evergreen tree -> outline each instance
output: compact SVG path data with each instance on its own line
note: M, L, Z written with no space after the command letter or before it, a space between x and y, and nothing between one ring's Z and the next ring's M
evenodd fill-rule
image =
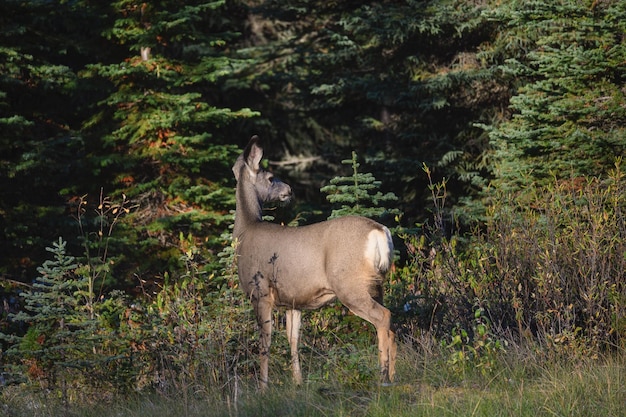
M25 323L29 328L23 337L6 335L2 336L15 344L7 351L7 355L19 357L24 374L49 388L55 389L63 385L64 371L73 368L85 368L88 358L91 360L96 343L95 338L96 322L83 307L82 299L77 294L87 289L87 280L83 277L75 275L75 271L78 267L74 257L66 254L66 242L60 239L46 250L53 254L53 259L45 261L38 269L39 275L33 284L32 289L21 294L25 303L24 310L19 312L12 317L13 321Z
M272 114L298 115L269 120L277 136L282 136L290 153L320 155L336 169L340 169L337 157L352 149L368 158L377 177L393 187L393 191L402 197L399 206L413 219L423 214L421 200L426 198L427 181L419 174L422 161L438 168L437 174L453 178L449 183L451 198L478 191L489 177L489 167L482 155L488 145L488 136L473 124L490 122L498 107L508 100L508 89L500 84L485 52L496 28L482 13L486 6L460 1L346 2L298 1L266 2L251 9L258 29L255 47L244 51L262 62L250 69L263 98L272 103ZM261 73L257 68L268 68Z
M0 338L9 344L4 357L10 359L3 368L11 372L11 379L15 381L25 378L32 384L60 394L63 401L67 403L70 390L74 396L91 393L92 389L105 386L109 389L124 391L136 375L127 371L130 339L120 337L121 317L125 309L123 296L117 292L104 293L94 302L93 286L88 275L89 269L77 262L75 258L67 253L67 242L59 238L47 251L52 254L52 259L46 260L38 270L39 275L33 283L31 289L20 294L24 309L8 317L15 323L21 324L27 330L22 334L0 334Z
M85 175L82 149L83 143L79 130L80 124L91 104L99 99L98 91L84 91L78 72L85 62L100 57L96 55L101 25L96 7L87 7L89 2L79 1L66 2L32 1L25 2L3 1L0 5L0 120L0 251L1 255L0 274L6 274L16 280L30 281L36 274L35 269L45 255L44 249L52 237L75 227L64 214L66 195L77 191L89 178Z
M386 215L393 214L399 214L399 210L395 209L387 209L380 204L395 202L399 199L391 192L384 194L378 190L382 182L376 180L371 173L363 173L358 171L360 164L357 159L357 154L353 150L351 159L343 160L342 163L351 166L352 170L352 175L335 177L330 180L330 184L321 188L322 192L327 193L327 200L334 204L340 203L342 207L333 210L329 218L333 218L348 215L359 215L372 218L381 218Z
M624 83L626 76L626 48L623 37L626 30L626 3L619 1L604 2L573 0L563 0L554 2L530 2L512 1L504 3L494 11L494 16L506 25L497 43L509 46L508 59L501 67L504 73L519 80L517 94L511 99L512 119L495 127L490 136L495 152L495 185L500 188L518 190L532 184L544 185L554 178L560 179L583 176L601 176L613 167L615 158L626 154L626 115Z
M96 64L89 67L88 77L107 80L111 88L99 111L84 127L88 135L92 162L112 180L117 193L123 193L140 206L128 219L130 223L124 244L133 248L133 258L127 257L126 268L151 278L177 263L178 256L171 249L179 243L179 233L192 233L209 244L205 248L212 249L220 243L218 237L229 219L227 210L235 204L233 190L228 186L231 181L230 167L238 150L226 133L233 122L243 123L258 114L247 108L232 110L223 105L222 88L223 79L234 72L240 64L236 60L227 58L223 52L238 34L237 22L229 19L226 1L170 1L147 3L123 0L111 4L117 15L111 29L106 34L115 45L126 50L122 61L109 64ZM210 252L204 252L206 259L211 260Z

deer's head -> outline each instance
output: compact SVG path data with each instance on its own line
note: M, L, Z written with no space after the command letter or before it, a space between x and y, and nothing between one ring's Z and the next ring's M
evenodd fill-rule
M292 197L292 191L290 186L277 178L270 172L263 169L260 164L263 154L263 150L259 145L259 137L255 135L251 139L244 151L237 159L232 169L239 186L242 185L249 185L254 188L257 199L262 203L275 202L286 204L290 202Z

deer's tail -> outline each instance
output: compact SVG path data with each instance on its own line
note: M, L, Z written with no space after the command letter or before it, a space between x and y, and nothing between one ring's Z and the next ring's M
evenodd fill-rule
M392 260L394 247L390 231L387 227L382 226L379 228L373 229L369 234L366 255L373 263L374 267L382 274L386 273L390 268Z

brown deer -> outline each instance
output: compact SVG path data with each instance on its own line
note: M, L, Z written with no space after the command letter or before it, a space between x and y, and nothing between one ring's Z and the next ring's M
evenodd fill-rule
M274 307L286 307L286 329L291 351L291 361L294 381L299 385L302 381L298 350L302 310L319 308L337 298L354 313L373 324L377 331L382 384L392 383L395 372L396 344L391 326L391 312L382 305L383 292L382 287L383 279L391 264L393 245L390 232L386 227L368 218L349 216L300 227L289 227L262 221L262 205L267 202L290 202L292 195L291 188L260 167L263 152L257 136L253 137L232 168L237 181L236 196L236 212L233 236L235 243L240 284L252 303L260 331L260 389L266 388L268 383L269 357L272 329L272 311Z

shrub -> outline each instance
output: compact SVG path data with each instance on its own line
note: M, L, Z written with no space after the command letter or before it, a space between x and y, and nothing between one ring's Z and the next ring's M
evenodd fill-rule
M592 354L611 346L624 346L626 333L626 285L623 280L626 275L626 223L624 210L626 206L626 185L619 160L608 178L576 178L566 181L556 180L546 188L532 187L516 195L496 195L492 206L483 242L490 242L492 262L490 267L500 279L520 332L532 332L553 347L565 354L574 352Z
M626 184L619 159L608 178L576 178L566 181L556 179L548 186L530 186L516 194L494 191L484 224L465 234L447 232L444 207L446 196L445 182L430 185L435 209L433 225L422 225L418 232L406 231L400 234L407 249L407 261L392 278L391 292L398 307L396 313L402 332L410 338L425 330L444 340L456 340L458 346L473 346L481 336L476 330L474 312L480 310L489 321L492 331L508 336L512 333L525 340L531 337L547 347L549 352L567 357L573 354L593 356L609 348L625 346L626 326L626 221L624 215L626 204Z

